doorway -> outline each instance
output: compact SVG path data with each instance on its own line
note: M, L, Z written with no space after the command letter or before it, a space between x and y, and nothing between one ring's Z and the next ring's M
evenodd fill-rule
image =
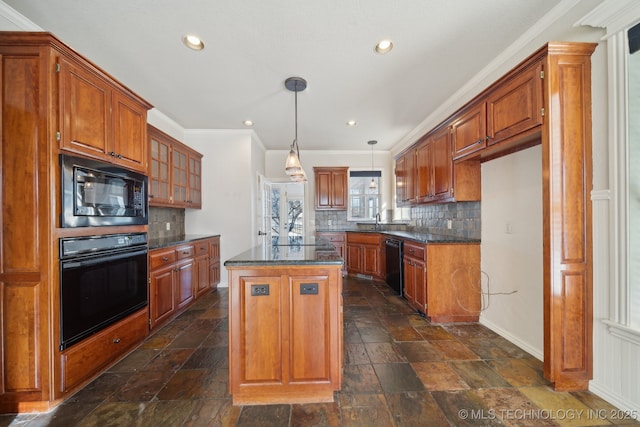
M303 243L305 234L305 183L289 182L275 182L261 176L261 210L261 217L258 222L259 226L258 234L261 238L263 244L276 245L294 245Z

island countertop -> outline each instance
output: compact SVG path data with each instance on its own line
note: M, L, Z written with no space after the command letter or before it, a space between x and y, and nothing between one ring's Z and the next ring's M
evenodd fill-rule
M325 241L318 241L310 244L286 245L262 245L256 246L231 258L224 262L224 267L264 266L289 265L309 266L307 265L342 265L344 261L338 253L330 243Z

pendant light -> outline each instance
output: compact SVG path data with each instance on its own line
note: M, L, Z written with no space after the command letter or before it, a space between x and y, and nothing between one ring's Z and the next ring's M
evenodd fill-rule
M295 137L290 147L290 152L286 160L285 167L285 171L292 181L301 182L306 182L307 178L306 174L300 162L297 131L298 131L297 97L297 93L306 89L307 85L307 81L299 77L290 77L285 80L285 87L289 90L295 92Z
M373 172L374 163L373 160L373 148L376 143L377 145L377 140L372 140L368 141L368 143L371 147L371 171ZM376 189L376 183L374 177L372 176L369 186L370 189Z

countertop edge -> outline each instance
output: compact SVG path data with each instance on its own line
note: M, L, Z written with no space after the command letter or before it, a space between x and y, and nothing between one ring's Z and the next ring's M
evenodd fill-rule
M148 243L149 247L149 250L155 250L178 245L197 241L216 237L220 237L220 234L185 234L187 235L169 237L158 239L149 239Z
M481 244L481 239L448 236L444 235L439 235L427 233L415 233L407 231L385 230L316 230L316 233L358 233L369 234L373 233L405 239L424 244ZM424 236L431 236L427 238Z

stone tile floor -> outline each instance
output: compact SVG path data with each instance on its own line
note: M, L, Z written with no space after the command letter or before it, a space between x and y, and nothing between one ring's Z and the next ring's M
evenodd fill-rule
M437 325L430 323L413 311L383 283L354 278L344 278L344 325L345 359L343 389L335 395L334 403L234 407L228 394L227 313L227 289L220 289L203 297L184 313L154 333L137 349L51 412L42 414L0 415L0 426L325 426L539 426L640 425L631 418L619 420L625 414L589 392L554 392L543 377L541 362L480 324Z

